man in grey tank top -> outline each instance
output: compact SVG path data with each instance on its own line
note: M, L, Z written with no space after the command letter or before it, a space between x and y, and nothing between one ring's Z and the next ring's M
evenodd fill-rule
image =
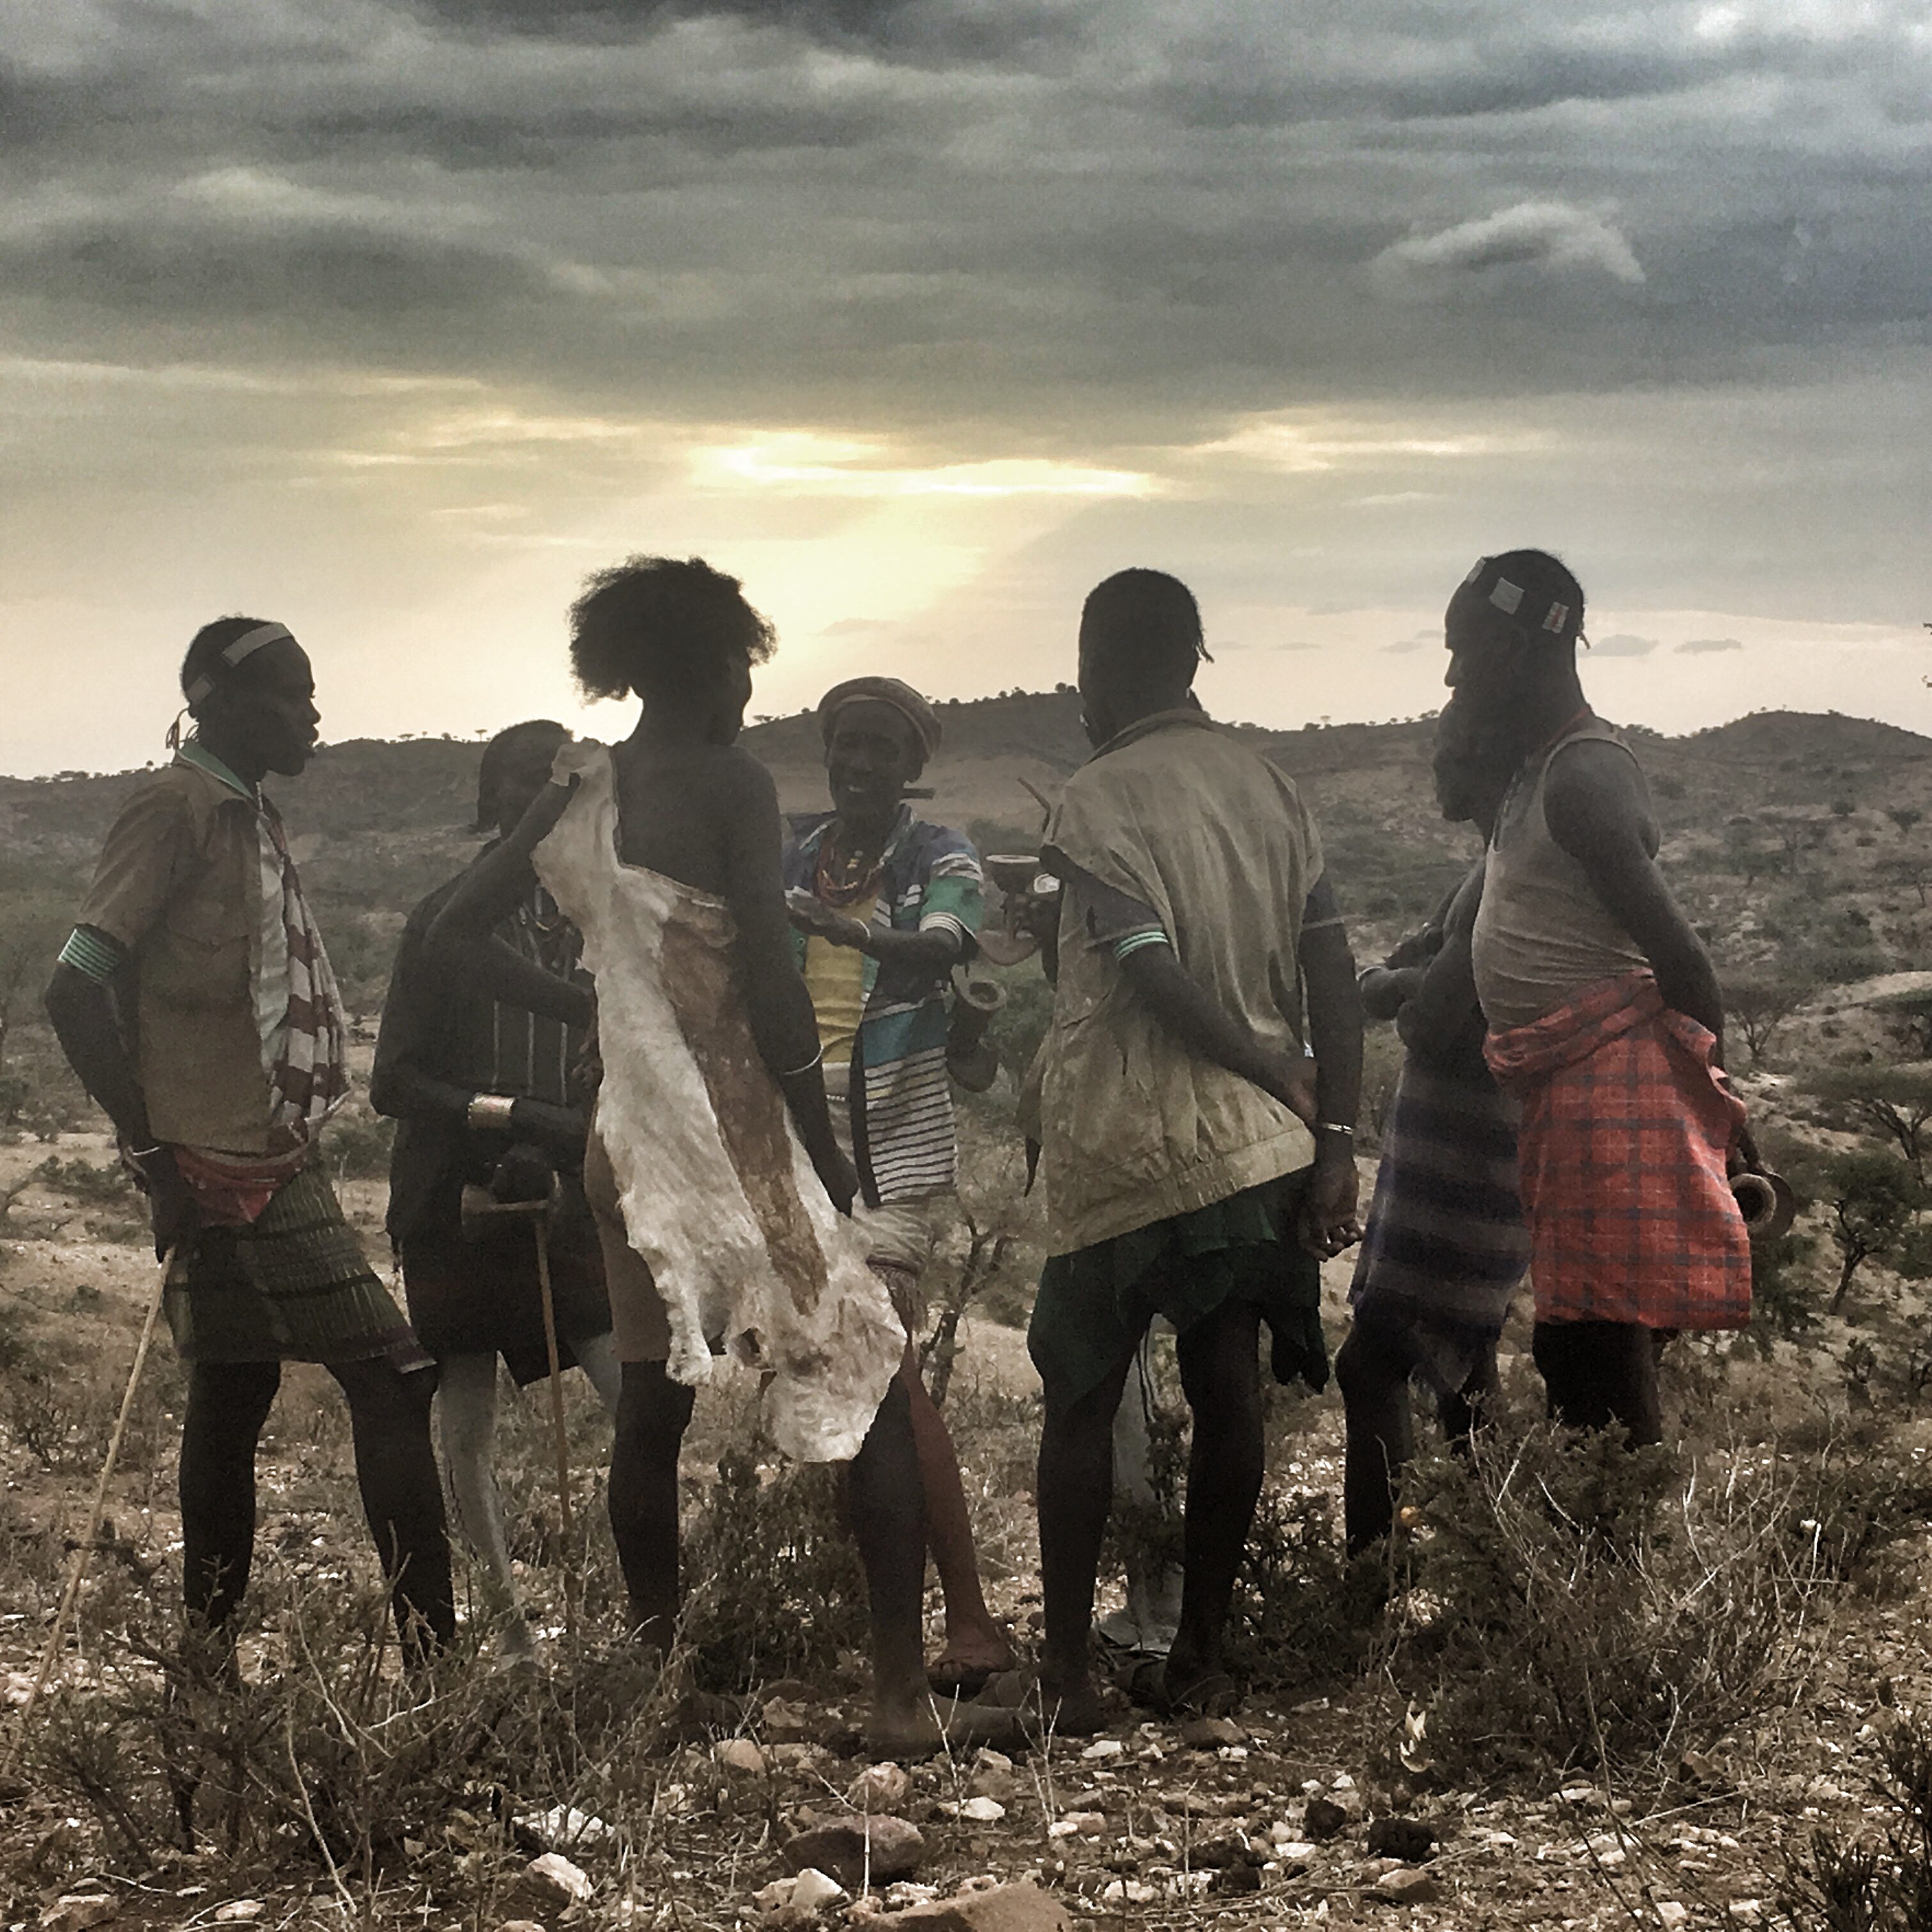
M1536 1357L1556 1418L1576 1427L1624 1426L1634 1444L1661 1438L1654 1354L1658 1339L1680 1330L1742 1328L1750 1316L1749 1244L1728 1174L1750 1161L1742 1110L1722 1072L1723 1008L1713 966L1656 866L1660 835L1642 772L1628 746L1590 710L1576 674L1584 595L1568 568L1544 552L1522 550L1480 559L1450 602L1445 623L1453 707L1510 778L1492 834L1472 960L1491 1070L1522 1108L1520 1148L1523 1209L1532 1232Z

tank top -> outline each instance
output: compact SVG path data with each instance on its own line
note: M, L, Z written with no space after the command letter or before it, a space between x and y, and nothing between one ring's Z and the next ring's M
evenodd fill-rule
M1548 772L1555 760L1576 743L1593 740L1611 744L1635 758L1612 728L1593 718L1527 762L1504 800L1491 840L1485 886L1473 933L1473 965L1479 1000L1490 1030L1498 1032L1527 1024L1564 1004L1589 985L1648 966L1647 957L1598 898L1579 862L1557 844L1548 829L1544 802Z

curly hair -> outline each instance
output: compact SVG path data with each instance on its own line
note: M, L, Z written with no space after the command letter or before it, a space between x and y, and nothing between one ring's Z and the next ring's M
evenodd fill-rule
M639 554L591 575L569 611L571 661L579 687L591 698L661 694L709 683L722 666L759 664L770 657L776 644L773 627L746 598L740 581L695 557L683 560Z

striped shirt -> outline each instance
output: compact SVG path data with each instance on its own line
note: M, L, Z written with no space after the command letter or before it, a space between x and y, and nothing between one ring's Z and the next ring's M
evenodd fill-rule
M957 1178L957 1144L946 1054L949 976L884 968L868 955L862 955L864 1015L852 1052L850 1096L855 1160L866 1204L873 1208L952 1192ZM956 831L916 818L902 806L882 857L880 885L869 922L878 930L952 931L969 955L982 915L982 880L978 856L970 843ZM796 820L782 859L786 889L811 889L821 844L836 814ZM794 932L794 946L802 970L806 962L807 936Z

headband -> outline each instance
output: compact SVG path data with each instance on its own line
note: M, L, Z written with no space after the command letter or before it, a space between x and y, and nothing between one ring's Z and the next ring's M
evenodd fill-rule
M223 647L217 659L220 670L206 671L184 687L184 694L190 708L209 696L220 676L234 668L259 650L284 640L292 640L292 634L282 624L267 622L246 632Z
M1524 587L1498 574L1489 590L1486 601L1503 614L1513 617L1519 614L1526 593ZM1551 599L1536 627L1544 632L1561 635L1569 629L1572 608L1567 602ZM1479 558L1464 580L1463 588L1470 589L1479 584L1492 561L1486 556Z

